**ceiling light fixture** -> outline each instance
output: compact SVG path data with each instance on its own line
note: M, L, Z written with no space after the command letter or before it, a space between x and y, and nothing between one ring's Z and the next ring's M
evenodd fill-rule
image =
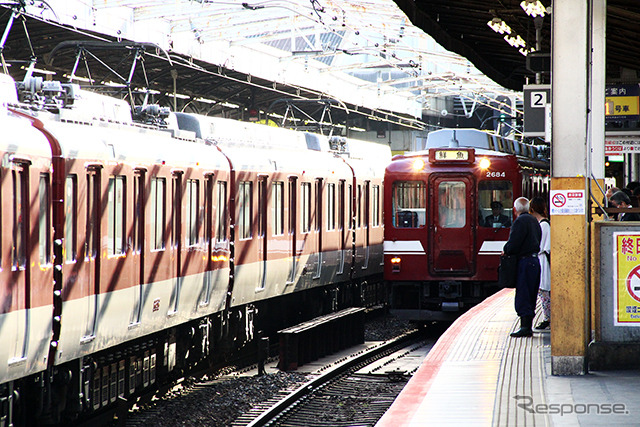
M508 24L500 18L496 17L493 18L493 19L487 22L487 25L491 28L496 32L500 34L511 34L511 29Z
M519 4L525 12L530 16L534 18L538 16L543 17L547 13L546 9L542 3L538 0L524 0Z

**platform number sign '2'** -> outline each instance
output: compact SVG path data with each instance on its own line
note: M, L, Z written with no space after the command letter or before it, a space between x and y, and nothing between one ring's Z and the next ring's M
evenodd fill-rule
M544 108L547 103L547 92L545 91L532 91L530 100L531 104L531 108Z

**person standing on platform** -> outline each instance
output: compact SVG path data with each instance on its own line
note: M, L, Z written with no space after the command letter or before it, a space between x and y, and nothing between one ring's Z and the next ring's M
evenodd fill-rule
M543 313L543 319L536 327L536 329L548 329L550 325L550 225L547 213L547 205L544 198L540 197L534 197L530 203L530 212L538 221L542 232L538 257L540 264L540 281L538 295L541 302Z
M509 334L513 337L527 337L532 336L532 323L535 312L536 301L540 279L540 264L538 256L542 231L538 222L529 212L530 208L529 201L523 196L514 201L514 210L516 218L512 225L508 240L503 249L503 254L518 256L515 301L515 309L520 319L520 330Z
M632 208L631 202L629 197L626 193L622 191L618 191L612 195L609 201L611 207L618 208ZM618 213L618 221L640 221L640 214L634 212L629 213Z

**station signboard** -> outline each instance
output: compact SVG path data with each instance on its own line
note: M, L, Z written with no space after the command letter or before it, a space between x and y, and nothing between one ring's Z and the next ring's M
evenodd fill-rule
M638 84L629 84L625 85L607 85L605 89L605 117L606 121L614 121L636 119L640 116L640 89Z
M551 85L525 85L523 89L523 94L524 102L523 106L524 112L524 124L523 135L529 137L544 137L548 131L547 120L548 112L548 107L551 103Z

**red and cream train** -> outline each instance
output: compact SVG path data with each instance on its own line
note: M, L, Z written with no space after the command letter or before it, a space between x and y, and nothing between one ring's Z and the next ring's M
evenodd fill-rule
M512 216L513 201L520 196L548 195L549 185L549 164L537 147L472 129L445 129L429 133L425 150L394 157L385 172L385 230L384 249L385 265L384 278L389 287L391 312L401 317L416 321L451 320L496 290L499 256L508 238Z
M259 329L266 333L349 305L373 302L382 288L383 236L382 219L383 173L391 155L387 146L188 114L175 114L153 106L135 110L148 124L133 123L128 103L86 91L75 85L27 79L17 85L4 74L0 80L1 162L0 315L0 425L59 423L82 418L124 399L132 399L152 385L180 375L191 366L223 357L226 350L245 346Z

